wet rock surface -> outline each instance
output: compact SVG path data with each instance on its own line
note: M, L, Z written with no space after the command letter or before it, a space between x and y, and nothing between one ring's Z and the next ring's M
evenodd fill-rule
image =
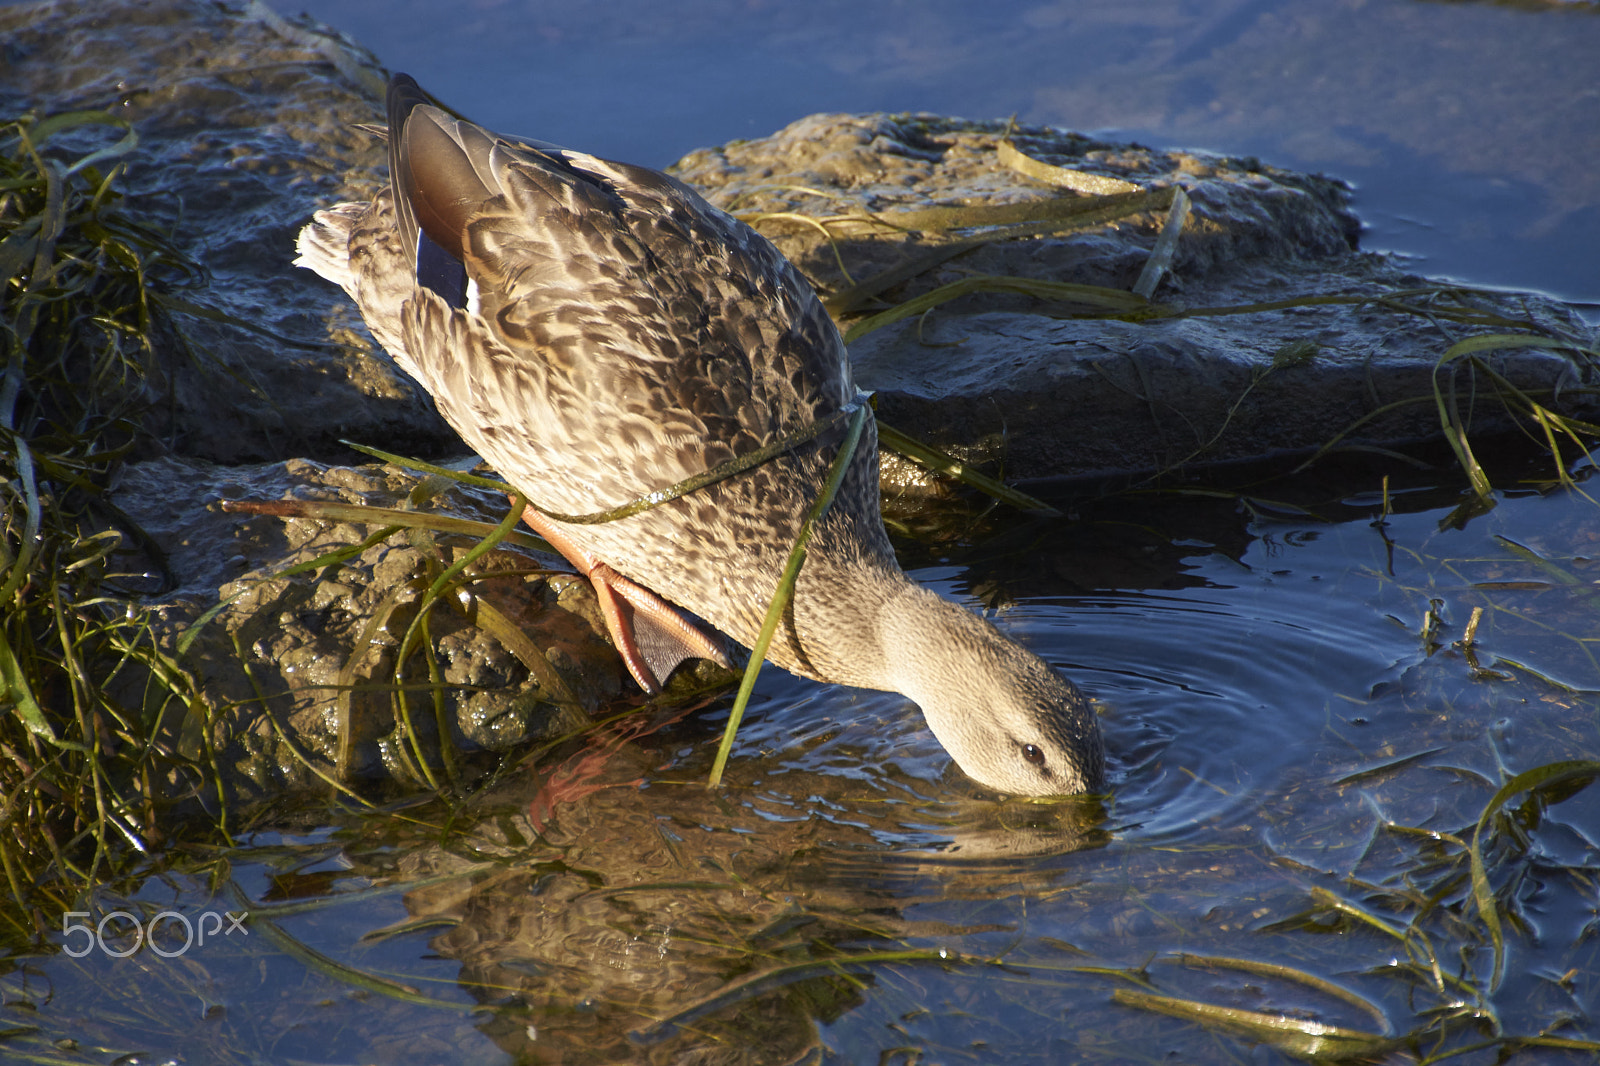
M1392 259L1355 250L1359 227L1342 183L1245 159L1098 141L1069 132L921 115L811 115L766 138L691 153L674 172L759 228L812 277L833 305L867 280L919 259L933 263L856 305L846 324L868 311L925 295L937 287L986 275L1131 289L1150 255L1165 212L1143 211L1079 231L983 243L1003 227L960 226L936 215L984 205L1036 205L1031 217L1044 218L1063 191L1024 175L1003 160L1002 140L1032 161L1155 190L1181 184L1193 202L1169 272L1152 295L1161 315L1119 321L1024 296L981 291L853 339L850 348L858 383L877 392L884 421L965 457L1002 460L1008 476L1027 479L1134 473L1317 448L1347 433L1346 444L1389 446L1439 435L1440 419L1433 398L1435 365L1454 341L1479 333L1523 327L1592 347L1595 333L1558 301L1525 294L1447 291L1450 286L1405 273ZM1488 367L1526 392L1563 398L1567 410L1591 412L1590 376L1560 354L1528 348L1484 353ZM1460 361L1437 375L1479 434L1512 424L1487 375ZM1210 311L1297 300L1300 305L1237 315Z
M0 7L0 106L8 114L100 109L131 122L140 140L119 183L137 212L163 228L210 273L210 285L174 294L232 317L233 323L192 315L178 316L196 350L160 352L167 378L162 439L180 453L219 462L253 462L294 456L347 457L339 438L416 442L411 447L437 451L454 438L422 391L373 348L348 300L313 275L290 266L296 232L313 211L340 199L365 199L382 178L382 143L354 124L382 122L382 77L373 56L330 30L312 31L287 22L260 3L232 5L192 0L86 3L63 2ZM61 143L98 147L115 139L115 131L102 127Z
M165 350L162 430L124 470L113 500L159 549L146 555L159 624L213 715L172 725L179 747L215 750L219 767L243 795L265 796L339 776L426 779L400 720L431 742L447 731L462 752L501 751L561 732L629 691L582 581L532 573L479 580L429 613L427 653L395 666L425 588L468 544L435 534L400 535L302 575L272 577L287 566L365 542L372 528L340 521L224 514L219 499L310 497L401 507L418 482L391 467L351 466L345 438L428 458L460 449L424 394L375 347L345 296L292 263L294 235L316 208L369 196L385 179L381 141L354 125L381 121L382 72L373 56L328 28L281 18L261 4L121 0L91 5L49 3L0 8L0 104L9 112L102 108L131 121L141 140L123 181L132 202L172 233L211 275L208 287L176 293L195 351ZM1248 314L1099 318L1018 293L976 292L867 334L850 345L859 384L877 391L884 421L966 457L1002 461L1007 477L1046 478L1141 471L1314 448L1357 426L1347 443L1388 445L1439 433L1432 391L1438 379L1470 408L1475 432L1506 421L1481 369L1434 367L1450 342L1516 318L1551 336L1593 345L1593 334L1561 304L1531 295L1449 293L1353 246L1358 227L1341 184L1244 160L1105 143L1056 130L1016 129L1009 142L1031 159L1157 190L1182 183L1194 207L1155 302L1165 308L1221 308L1307 296L1338 300ZM1079 195L1033 180L999 161L1004 125L920 115L814 115L765 138L692 153L675 172L766 233L837 303L844 324L966 277L1000 275L1128 290L1147 262L1165 213L1150 208L1072 231L1055 225L1018 239L995 220L928 222L937 209L1015 207L1023 221ZM1584 411L1583 377L1560 354L1531 348L1480 353L1487 365L1517 387ZM504 503L457 489L418 504L498 521ZM474 601L491 602L527 639L492 635ZM905 463L885 463L888 484L921 492L928 481ZM484 565L521 572L549 561L506 549ZM846 301L853 286L894 269L903 277ZM228 606L197 631L193 628L220 597ZM1466 307L1479 322L1440 324Z
M625 673L606 638L592 590L555 555L500 547L468 567L468 581L428 609L424 641L434 650L405 646L433 581L476 543L475 538L417 530L368 544L375 527L332 519L224 513L218 501L243 499L318 501L392 508L416 505L417 478L392 467L339 467L301 460L236 467L165 458L128 466L111 500L164 549L169 570L187 584L157 593L159 623L205 705L217 712L206 723L189 716L170 724L173 742L191 758L208 746L235 792L244 799L266 799L294 789L318 788L321 775L347 781L388 779L413 788L450 775L449 757L504 752L583 727L592 712L627 699ZM427 511L498 523L505 504L489 494L455 487L419 502ZM314 559L324 562L301 573L281 572ZM220 597L227 605L216 617L201 621ZM491 635L511 625L523 639Z

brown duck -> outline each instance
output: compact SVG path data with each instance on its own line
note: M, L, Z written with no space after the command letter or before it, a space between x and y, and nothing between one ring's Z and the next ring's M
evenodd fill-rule
M411 77L397 73L388 88L390 187L368 203L344 203L317 214L299 235L297 262L345 289L396 362L431 393L440 412L482 458L546 512L580 516L617 507L777 442L859 403L843 341L810 286L768 241L665 174L535 142L498 135L436 108ZM913 583L900 570L880 519L875 433L870 418L834 505L819 527L767 659L804 678L902 693L919 704L932 731L965 772L983 785L1018 795L1067 794L1101 789L1104 759L1097 719L1086 698L1041 659L971 612ZM801 523L824 482L845 430L842 423L754 468L632 517L587 526L556 521L530 507L524 518L594 583L617 647L640 685L652 692L682 658L700 656L727 663L722 644L672 605L681 605L738 642L753 644Z

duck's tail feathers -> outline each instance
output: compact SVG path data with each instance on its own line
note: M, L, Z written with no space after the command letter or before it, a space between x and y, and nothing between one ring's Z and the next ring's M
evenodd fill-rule
M312 221L301 229L296 242L297 255L293 265L307 268L354 295L354 283L349 264L349 242L352 229L369 205L365 203L342 203L315 213Z

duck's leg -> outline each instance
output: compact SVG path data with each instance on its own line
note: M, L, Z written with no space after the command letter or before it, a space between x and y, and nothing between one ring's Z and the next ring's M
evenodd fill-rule
M528 506L523 515L524 522L546 540L591 581L610 635L630 674L647 693L657 694L673 669L687 657L707 658L729 669L732 665L721 645L686 617L682 611L620 573L601 559L574 543L561 527Z

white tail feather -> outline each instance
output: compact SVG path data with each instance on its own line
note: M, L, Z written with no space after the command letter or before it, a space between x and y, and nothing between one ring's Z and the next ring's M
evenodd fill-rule
M353 295L353 281L349 268L349 239L352 227L369 205L363 203L343 203L314 214L313 221L301 229L296 242L298 254L293 264L309 269Z

